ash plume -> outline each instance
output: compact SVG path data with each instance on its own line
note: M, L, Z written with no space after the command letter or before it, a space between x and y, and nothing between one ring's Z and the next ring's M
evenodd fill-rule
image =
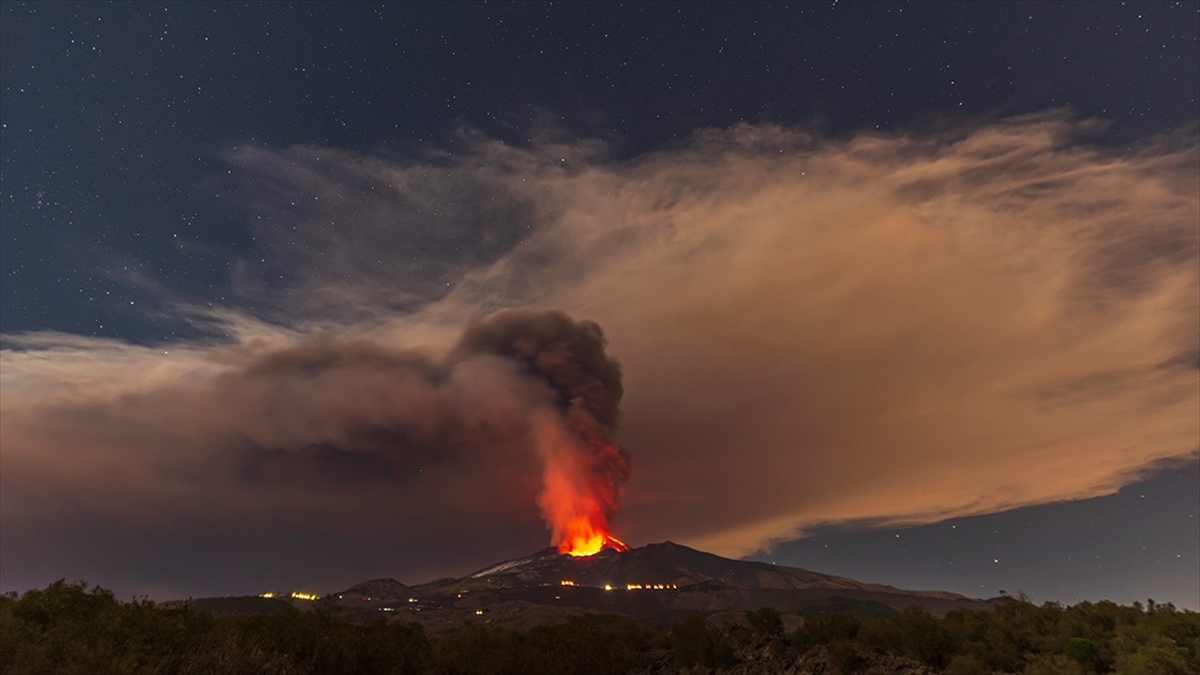
M582 435L601 434L611 442L619 420L619 403L623 393L620 364L605 353L607 341L599 325L591 321L574 321L564 313L553 311L541 312L509 310L494 315L467 328L450 360L464 359L482 353L513 359L523 364L528 373L543 379L558 394L558 403L574 430Z
M606 354L607 341L599 325L590 321L574 321L562 312L505 311L467 328L451 359L463 359L482 353L514 360L522 364L526 373L542 380L554 392L557 417L541 417L535 429L538 451L544 463L543 486L538 502L553 534L553 540L565 553L573 550L572 539L598 539L601 546L610 537L609 518L619 502L620 486L630 475L630 461L618 444L615 434L619 418L619 403L623 393L620 365Z
M403 537L415 559L421 550L440 550L463 556L479 547L525 546L536 535L534 495L556 533L555 513L592 513L603 524L615 507L620 482L628 476L628 461L615 444L616 407L622 392L619 365L604 353L604 337L596 323L574 321L562 312L506 312L470 325L447 356L394 346L403 339L359 334L298 340L267 337L158 355L155 368L129 366L153 357L153 350L116 345L103 355L75 350L73 343L58 343L58 361L80 386L37 388L5 351L3 512L7 528L18 522L31 534L47 519L92 521L77 515L76 502L95 503L88 515L130 524L131 528L170 528L170 522L204 520L232 533L255 528L276 529L294 543L321 531L358 542ZM49 497L57 492L36 468L50 464L82 476L107 476L106 481L83 480L68 500ZM117 481L132 486L121 499L100 497ZM10 399L7 388L24 382L28 396ZM74 449L72 454L46 454L49 447ZM115 470L111 458L119 448L123 461ZM548 499L568 510L547 508Z

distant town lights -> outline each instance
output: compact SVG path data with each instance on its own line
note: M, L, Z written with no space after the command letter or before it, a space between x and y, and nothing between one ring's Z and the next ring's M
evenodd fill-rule
M261 593L258 597L265 598L288 597L301 600L314 601L320 598L319 594L294 591L286 594L269 591Z
M625 585L625 590L674 590L678 588L677 584L652 584L630 583ZM561 580L559 585L563 586L580 587L577 582L570 580ZM615 587L611 584L605 584L602 588L606 591L612 591Z

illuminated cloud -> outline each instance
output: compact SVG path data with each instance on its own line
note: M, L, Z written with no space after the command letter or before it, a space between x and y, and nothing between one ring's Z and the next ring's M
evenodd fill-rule
M239 148L228 154L243 176L242 196L258 217L261 250L235 264L235 286L256 313L229 306L205 318L233 335L233 343L141 346L59 335L4 336L0 516L6 542L81 519L165 528L178 518L344 537L346 548L379 536L440 549L439 568L397 562L396 576L460 572L546 537L536 513L538 461L523 442L500 443L487 455L458 452L453 445L421 444L406 473L380 472L368 452L340 453L321 425L360 416L479 429L507 425L508 379L490 372L472 373L472 389L455 395L450 418L412 406L409 365L444 358L467 323L502 307L556 309L601 324L626 375L621 438L634 463L615 531L633 545L670 538L729 555L745 554L818 525L850 522L915 523L1110 493L1154 466L1195 456L1199 440L1200 206L1195 131L1114 150L1087 142L1094 125L1048 114L993 122L951 134L863 135L833 141L778 127L748 125L701 134L679 147L630 160L612 159L598 143L542 143L525 150L465 134L458 152L405 161L326 148ZM230 374L282 350L311 349L323 339L355 345L387 362L342 373L335 382L294 380L273 388L254 388ZM373 452L394 452L407 438L371 438Z

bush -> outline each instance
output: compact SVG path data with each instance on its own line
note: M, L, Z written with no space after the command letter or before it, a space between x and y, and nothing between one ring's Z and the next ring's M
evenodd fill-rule
M1036 654L1027 659L1025 667L1022 671L1022 675L1084 675L1084 671L1078 662L1062 654Z
M703 617L697 614L692 614L672 625L670 631L672 651L676 661L681 666L690 668L697 666L708 668L720 668L733 663L733 649L725 639L723 633L709 626Z
M783 630L783 623L782 618L779 612L773 608L769 607L764 607L754 611L749 611L745 614L748 624L754 632L761 635L772 636L781 635Z
M855 645L847 640L841 640L829 645L828 651L830 668L837 675L849 675L860 672L866 662Z
M831 671L854 672L863 668L863 649L908 655L952 675L979 675L983 673L1161 675L1195 674L1200 658L1200 614L1157 603L1125 607L1109 602L1035 606L1018 598L1007 598L991 611L953 611L941 620L920 609L865 620L841 614L812 615L785 639L780 614L769 608L747 613L744 620L717 627L692 614L663 631L653 631L628 618L593 614L521 631L474 626L432 638L418 625L392 621L353 623L329 614L254 604L272 613L238 614L245 602L208 603L227 616L161 607L149 601L118 602L108 590L60 580L41 590L0 596L0 672L24 675L87 673L193 675L215 673L320 674L385 673L489 674L516 673L597 673L645 672L654 665L653 651L670 651L679 667L713 670L734 664L734 638L745 646L766 644L776 660L794 656L793 650L825 645Z
M970 655L959 654L952 657L945 668L944 675L992 675L993 671L989 668L978 658Z
M1103 661L1096 645L1088 639L1073 637L1066 642L1063 651L1064 655L1076 661L1084 673L1099 673L1103 668Z
M1196 672L1194 660L1190 666L1185 651L1169 638L1160 635L1153 638L1146 644L1139 647L1134 652L1118 655L1114 665L1114 675L1189 675Z
M806 618L802 626L793 632L791 638L793 643L799 650L803 651L815 645L829 644L839 641L851 641L857 638L862 624L852 616L832 614Z

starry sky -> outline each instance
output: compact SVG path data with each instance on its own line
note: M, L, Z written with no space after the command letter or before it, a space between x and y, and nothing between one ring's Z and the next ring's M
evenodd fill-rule
M1200 103L1200 3L33 3L0 3L0 591L23 590L65 577L159 598L301 588L330 592L381 575L412 583L469 571L546 546L548 534L537 508L539 461L526 442L524 398L502 368L448 366L466 326L501 309L556 310L600 324L624 375L620 439L633 464L613 527L632 546L668 539L713 551L911 588L936 588L981 597L1024 591L1036 601L1152 599L1200 610Z

